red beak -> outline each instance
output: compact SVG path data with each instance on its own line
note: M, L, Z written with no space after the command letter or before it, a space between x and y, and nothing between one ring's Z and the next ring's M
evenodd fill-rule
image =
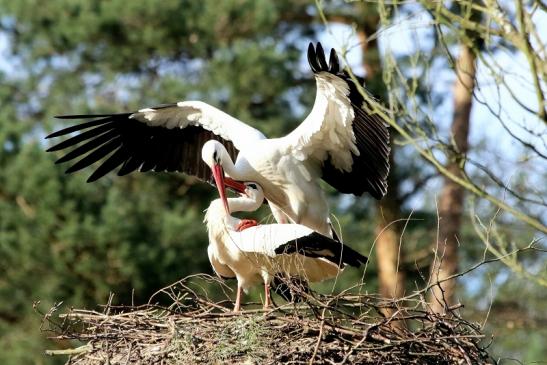
M224 172L221 165L219 164L214 164L212 170L214 179L221 199L225 208L227 214L230 215L230 211L229 209L226 195L225 184Z
M227 187L231 188L237 192L242 194L245 193L246 187L247 189L246 185L238 181L232 179L228 177L225 177L224 179L224 183Z

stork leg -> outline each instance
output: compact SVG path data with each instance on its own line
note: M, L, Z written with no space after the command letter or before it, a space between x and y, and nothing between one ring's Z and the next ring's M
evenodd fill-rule
M240 232L248 228L255 226L259 225L258 224L256 220L248 219L242 219L237 225L235 229L236 231Z
M236 297L236 301L234 307L233 312L240 312L242 289L240 285L238 284Z
M268 309L270 305L270 288L269 283L265 282L264 284L265 294L264 309Z

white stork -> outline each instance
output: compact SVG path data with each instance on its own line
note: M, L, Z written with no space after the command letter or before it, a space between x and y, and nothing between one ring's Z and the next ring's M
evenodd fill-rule
M200 101L182 101L178 103L143 109L133 113L93 115L67 115L57 117L63 119L94 119L50 134L47 138L62 136L74 132L78 134L48 149L48 152L78 146L55 162L60 163L84 156L65 171L70 174L103 159L100 165L89 178L88 182L94 181L120 166L117 174L121 176L134 171L180 171L210 182L211 172L207 166L238 181L255 181L260 184L278 222L285 222L287 217L293 222L303 224L323 234L332 236L327 200L319 184L321 178L340 192L361 195L366 191L379 200L386 192L389 167L388 156L390 151L388 129L377 114L368 114L363 108L364 99L347 73L341 69L335 50L331 51L328 65L320 42L315 50L311 42L308 49L308 61L315 76L317 88L316 98L311 112L297 128L284 137L268 139L259 131L212 106Z
M229 212L254 211L263 204L264 194L260 186L254 183L245 183L244 192L240 198L217 199L211 202L205 216L209 238L208 255L214 271L222 278L237 278L238 287L234 311L239 311L241 303L241 292L260 282L264 282L265 294L264 308L268 308L270 301L269 285L276 274L281 273L285 276L302 278L310 282L316 282L335 277L347 265L358 267L366 262L367 258L341 242L320 234L303 225L293 224L271 224L254 226L240 229L246 222L231 216Z

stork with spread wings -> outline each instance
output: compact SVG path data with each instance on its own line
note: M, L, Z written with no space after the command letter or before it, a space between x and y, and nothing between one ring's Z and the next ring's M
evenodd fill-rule
M321 178L342 193L360 195L367 192L378 200L386 193L390 151L388 129L378 115L369 113L363 107L365 101L347 72L341 69L336 52L331 50L328 64L320 42L316 48L310 43L308 50L308 61L315 76L317 91L314 105L310 113L296 129L284 137L268 139L258 130L212 106L200 101L182 101L177 103L142 109L136 112L100 115L67 115L58 117L64 119L92 119L51 134L48 138L59 137L75 132L77 134L51 147L48 152L74 148L56 162L61 163L81 158L66 171L74 172L100 161L88 181L93 181L118 168L118 176L137 171L179 171L209 181L212 171L219 180L226 175L237 181L255 181L260 184L278 222L292 222L302 224L324 235L333 236L326 197L319 184Z

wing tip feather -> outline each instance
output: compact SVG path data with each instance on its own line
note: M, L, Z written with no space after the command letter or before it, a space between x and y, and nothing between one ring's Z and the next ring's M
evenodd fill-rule
M331 48L329 59L329 65L328 70L330 73L337 74L340 70L339 60L336 52L334 48Z
M314 46L314 42L310 42L308 46L307 56L310 67L314 73L325 72L330 73L334 75L339 75L340 71L340 65L336 50L333 48L331 48L329 56L329 62L327 63L326 55L323 47L320 41Z
M317 60L315 46L314 48L313 42L310 42L308 48L307 56L309 65L312 70L312 72L316 73L320 72L319 64L317 64Z
M317 63L318 63L320 67L320 71L328 71L329 67L326 62L325 53L323 48L320 42L318 42L316 48L316 55Z

